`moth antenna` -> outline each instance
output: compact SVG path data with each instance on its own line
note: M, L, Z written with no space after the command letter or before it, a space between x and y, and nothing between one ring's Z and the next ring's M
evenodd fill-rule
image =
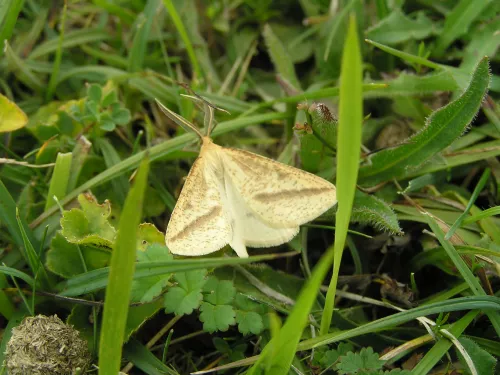
M214 110L211 106L205 105L206 110L205 113L204 125L206 130L206 136L209 137L213 129L214 127L215 129L216 122L214 118Z
M179 94L182 96L190 99L198 103L201 102L215 110L217 110L225 113L230 115L230 112L220 107L219 107L212 103L207 100L201 96L193 92L194 95L183 94Z
M182 117L178 115L163 105L159 100L155 99L155 100L159 107L166 116L178 125L188 132L192 131L193 132L201 139L203 139L203 136L201 132L192 124Z

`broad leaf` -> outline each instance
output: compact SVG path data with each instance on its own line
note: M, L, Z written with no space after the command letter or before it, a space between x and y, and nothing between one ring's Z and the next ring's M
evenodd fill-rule
M15 103L11 101L6 97L0 94L0 133L5 132L10 132L19 129L23 127L27 124L28 120L26 115Z

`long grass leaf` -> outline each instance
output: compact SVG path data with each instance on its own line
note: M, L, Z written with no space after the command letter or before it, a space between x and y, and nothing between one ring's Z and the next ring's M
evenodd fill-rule
M338 207L335 224L336 230L333 251L335 255L334 260L332 277L329 286L322 316L320 334L326 334L329 330L333 313L335 297L341 261L350 220L352 207L356 190L356 184L358 173L361 144L361 133L363 117L362 86L362 64L355 19L351 17L349 28L344 48L341 71L340 99L339 108L339 121L337 145L337 191Z
M461 0L455 7L446 17L444 27L439 36L434 49L434 53L438 56L442 55L450 44L459 37L467 32L471 24L492 1L490 0L476 0L472 1L468 0Z
M17 21L19 15L22 9L24 4L24 0L5 0L0 3L0 40L2 43L0 46L0 58L4 52L3 45L3 40L9 40L12 34Z
M160 0L148 0L142 13L138 17L136 24L136 30L130 51L128 57L128 72L136 72L142 70L145 56L147 55L146 50L152 26L154 17L157 13L160 4Z
M203 75L199 65L198 61L188 34L182 21L172 1L173 0L163 0L163 3L169 14L181 38L184 43L194 72L197 78L201 78Z
M426 218L431 229L436 236L441 245L445 250L447 254L473 293L477 296L484 296L486 293L477 279L451 243L445 239L445 235L435 220L429 214ZM495 311L486 312L486 313L492 324L498 336L500 336L500 314Z
M23 236L22 236L16 215L16 204L9 192L1 180L0 181L0 221L8 230L15 244L21 249L24 245ZM19 218L22 224L28 238L35 248L39 248L39 244L30 228L25 222L24 218Z
M146 158L141 164L134 183L126 199L119 226L115 245L112 253L108 286L106 291L99 351L99 374L105 375L118 373L120 368L122 348L131 290L132 281L134 270L136 253L137 231L142 215L142 210L149 169L149 162Z
M225 257L221 258L189 259L177 259L167 262L142 262L137 264L135 269L134 280L152 276L169 274L177 272L183 272L201 269L212 268L235 265L247 264L269 260L289 254L268 255L254 256L246 258L240 258L236 257L232 258ZM60 288L63 292L59 293L64 296L76 296L100 289L105 288L108 282L109 267L105 267L84 273L67 280Z
M488 167L483 173L470 198L465 209L462 213L453 224L445 236L445 240L449 240L460 226L463 221L468 214L475 201L478 197L480 193L483 189L490 175L490 170Z

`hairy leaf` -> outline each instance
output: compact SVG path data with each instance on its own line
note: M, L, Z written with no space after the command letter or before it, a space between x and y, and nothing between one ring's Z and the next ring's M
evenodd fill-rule
M488 58L483 58L477 67L473 75L469 86L460 97L446 106L436 111L429 117L425 128L398 147L383 150L373 155L369 164L360 168L359 174L361 184L372 185L395 178L404 178L412 168L416 167L448 146L463 133L476 114L487 91L490 80Z
M354 222L367 223L377 229L389 232L395 234L402 234L402 231L399 225L397 217L392 208L383 200L373 195L366 194L358 190L357 189L352 211L351 220Z

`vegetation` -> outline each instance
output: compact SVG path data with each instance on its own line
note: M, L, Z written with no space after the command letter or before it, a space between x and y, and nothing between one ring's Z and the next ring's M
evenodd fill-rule
M500 348L500 219L500 95L499 56L500 2L485 0L359 0L241 1L149 0L118 1L98 0L32 1L4 0L0 6L0 109L0 373L56 373L143 374L392 374L495 374ZM197 155L197 139L162 113L155 100L201 128L205 117L193 94L219 108L214 136L216 144L248 150L298 167L332 181L337 187L338 205L307 225L286 245L265 249L250 249L250 258L238 258L230 247L203 257L175 257L165 245L164 233L184 179ZM49 345L40 352L55 353L46 364L39 357L15 356L28 343L30 325L36 329L36 345L42 345L45 331ZM57 329L63 331L58 352Z

